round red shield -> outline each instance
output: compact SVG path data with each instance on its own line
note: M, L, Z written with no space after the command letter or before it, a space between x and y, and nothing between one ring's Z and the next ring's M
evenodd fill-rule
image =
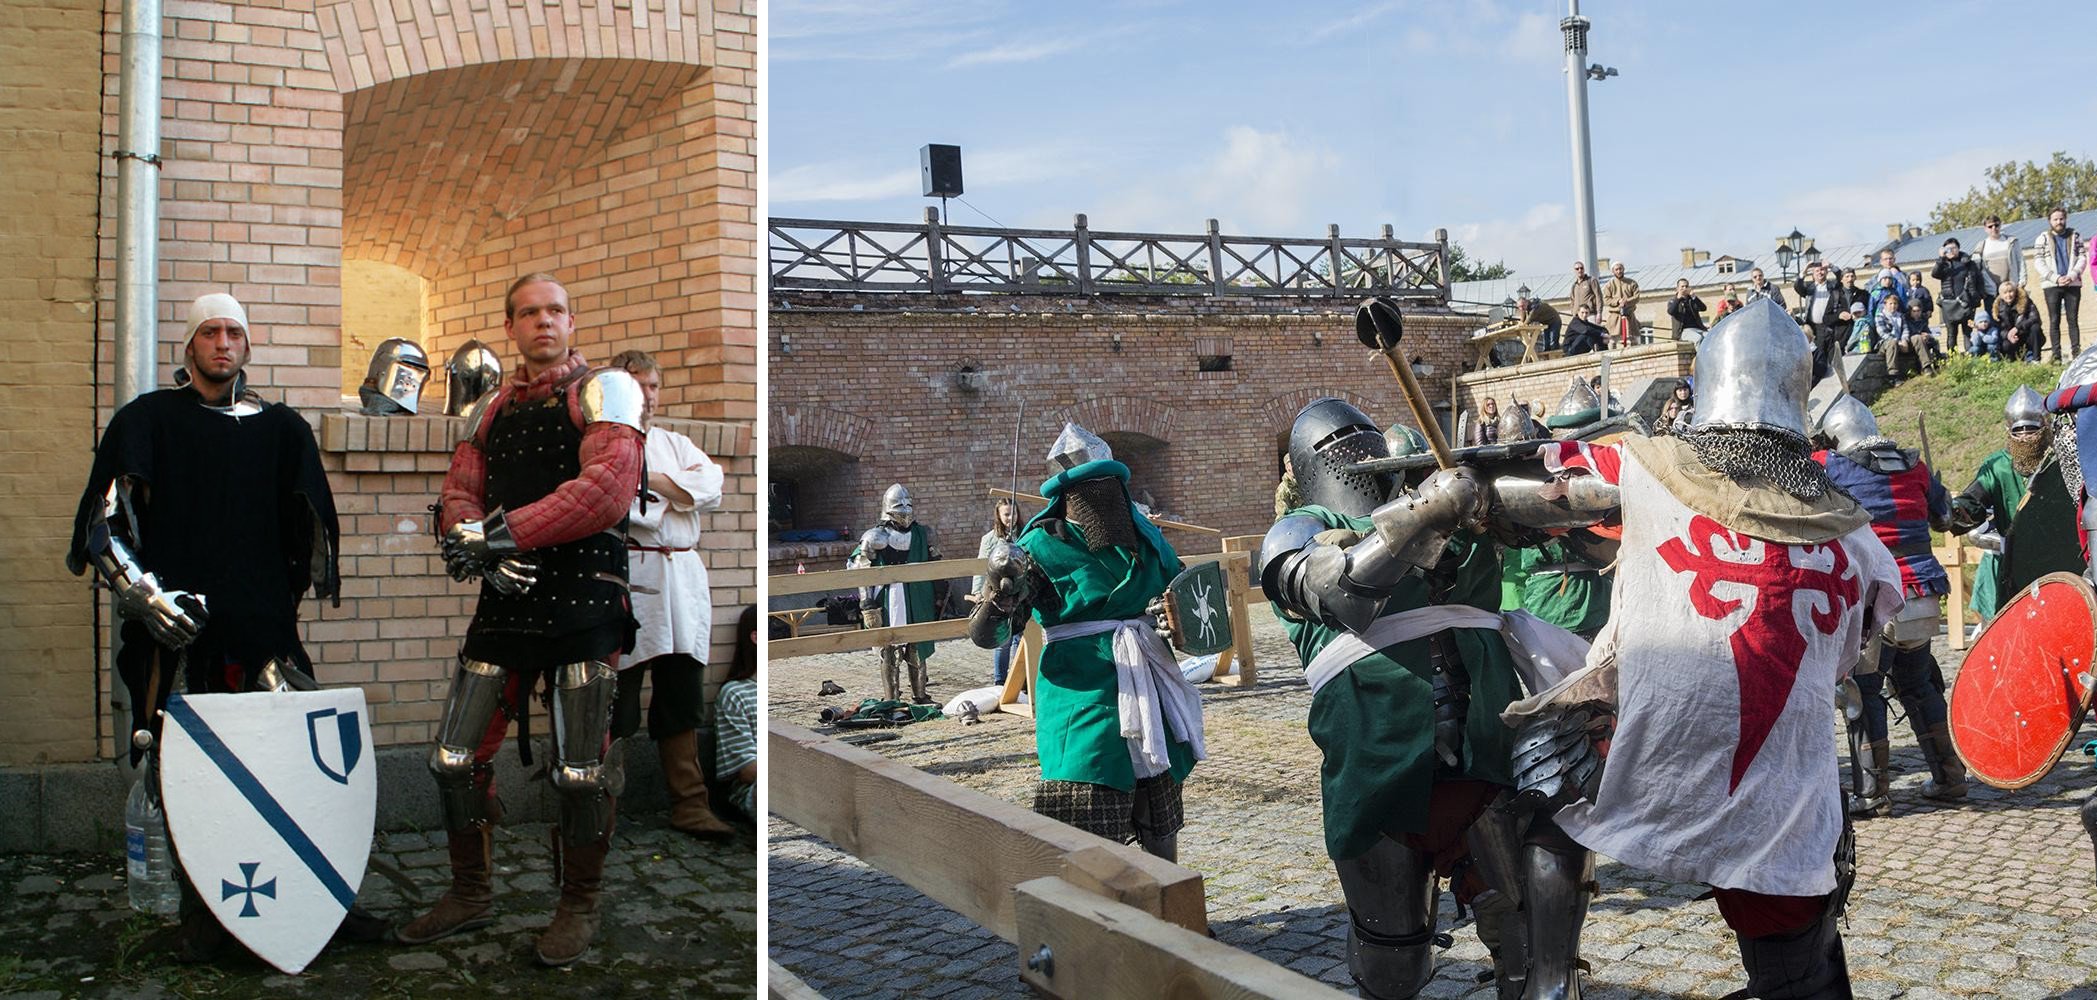
M2097 597L2077 574L2053 572L2032 583L2007 604L1968 651L1950 694L1949 721L1953 743L1974 776L1994 787L2016 790L2036 782L2056 764L2092 702L2092 657L2097 654Z

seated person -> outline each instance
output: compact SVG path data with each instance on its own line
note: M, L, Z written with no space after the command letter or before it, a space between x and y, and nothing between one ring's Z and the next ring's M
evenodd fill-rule
M1607 347L1607 331L1593 320L1591 310L1583 307L1566 329L1564 341L1564 355L1570 356L1602 350Z

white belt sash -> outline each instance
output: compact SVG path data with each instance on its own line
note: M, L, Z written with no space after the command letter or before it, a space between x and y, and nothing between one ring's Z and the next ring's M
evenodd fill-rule
M1188 744L1195 761L1206 759L1199 692L1184 677L1164 640L1155 633L1150 618L1062 623L1044 629L1045 644L1113 632L1112 649L1116 670L1120 732L1127 742L1137 778L1152 777L1170 770L1168 726L1172 737Z
M1480 628L1498 631L1504 622L1502 614L1465 605L1433 605L1380 617L1362 635L1344 632L1327 643L1305 667L1305 678L1314 693L1356 661L1385 647L1423 637L1450 628Z

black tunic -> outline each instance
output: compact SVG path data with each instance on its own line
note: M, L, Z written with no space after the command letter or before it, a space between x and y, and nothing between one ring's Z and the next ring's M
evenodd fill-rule
M134 552L143 569L154 574L164 588L193 592L206 598L209 617L197 640L185 652L191 691L242 690L272 657L312 670L297 631L299 602L310 585L338 580L339 523L311 427L290 406L265 403L259 413L239 418L204 406L195 391L185 388L149 392L116 411L102 437L76 519L70 561L77 566L85 563L87 530L95 510L116 477L133 478L139 536ZM118 664L133 692L134 723L143 724L148 707L158 708L169 688L165 674L177 657L155 644L141 622L125 623Z

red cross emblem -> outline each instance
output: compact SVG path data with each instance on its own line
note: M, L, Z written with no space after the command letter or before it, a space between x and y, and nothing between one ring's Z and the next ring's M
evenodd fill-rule
M1738 677L1741 715L1738 744L1732 761L1730 795L1759 751L1789 697L1808 642L1795 610L1802 598L1817 633L1833 636L1847 608L1859 600L1859 582L1851 571L1847 552L1840 544L1785 546L1730 531L1706 515L1692 517L1686 538L1669 539L1658 547L1659 556L1674 572L1694 574L1688 588L1693 608L1704 618L1722 620L1741 608L1745 600L1721 598L1713 593L1715 583L1740 583L1752 587L1755 595L1747 616L1729 638ZM1819 568L1830 557L1832 569Z

